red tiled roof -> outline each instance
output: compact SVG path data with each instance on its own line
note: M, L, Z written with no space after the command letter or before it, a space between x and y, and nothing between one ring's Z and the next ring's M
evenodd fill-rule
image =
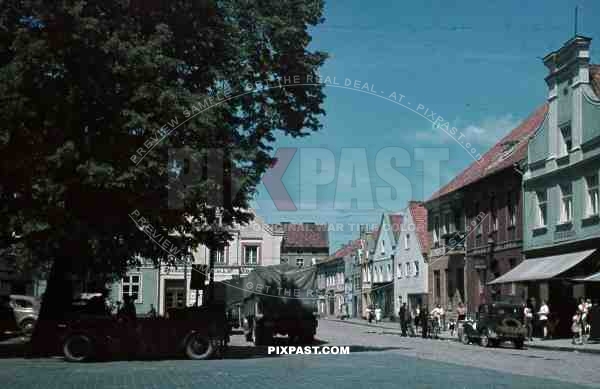
M504 169L511 167L516 163L526 158L528 140L541 125L547 112L548 104L544 104L518 126L486 152L478 162L474 162L442 188L433 194L427 202L434 200L471 184ZM506 150L506 146L514 143L516 144L514 152L503 159L499 159Z
M590 75L590 83L593 90L596 95L596 96L600 97L600 65L590 65L589 71Z
M281 224L284 232L283 246L289 248L329 248L328 233L328 226L325 224L316 224L306 223L304 224Z
M419 201L409 201L409 210L412 216L413 222L415 225L415 230L421 249L422 253L428 253L430 245L429 242L429 236L427 232L427 210L425 207L423 202Z

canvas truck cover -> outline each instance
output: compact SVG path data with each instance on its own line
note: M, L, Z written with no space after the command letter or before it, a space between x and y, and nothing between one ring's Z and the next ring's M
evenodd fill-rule
M244 299L246 306L251 302L260 301L263 307L263 313L278 316L282 315L286 316L302 314L311 315L316 309L316 266L301 268L286 264L280 265L258 268L250 272L248 276L242 279Z

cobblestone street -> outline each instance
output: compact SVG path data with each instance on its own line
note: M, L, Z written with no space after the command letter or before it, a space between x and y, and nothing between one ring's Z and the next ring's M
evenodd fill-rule
M466 346L457 342L414 338L405 338L376 329L344 323L320 320L318 336L320 345L340 345L351 346L351 355L289 355L285 356L267 355L267 348L256 348L241 335L233 335L230 352L221 360L199 361L180 360L90 363L86 364L70 364L59 358L38 360L16 359L0 359L0 378L6 388L43 388L47 389L70 388L196 388L200 387L237 388L315 388L319 387L436 388L562 388L576 388L575 384L600 386L599 357L595 355L539 350L516 350L508 347L485 349L475 345ZM285 344L285 339L280 339L279 344Z

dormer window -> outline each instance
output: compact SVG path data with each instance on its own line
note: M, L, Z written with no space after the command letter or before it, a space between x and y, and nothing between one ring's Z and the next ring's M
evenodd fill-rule
M560 128L559 151L559 156L563 156L568 154L572 147L571 128L570 124L564 126Z

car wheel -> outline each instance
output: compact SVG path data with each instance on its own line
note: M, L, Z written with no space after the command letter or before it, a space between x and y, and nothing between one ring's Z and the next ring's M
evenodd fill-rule
M480 345L483 347L489 347L490 345L490 340L487 334L485 333L483 333L480 338Z
M185 349L185 353L188 358L196 360L202 360L210 358L214 352L214 346L207 337L200 334L191 334L186 343Z
M256 321L254 321L252 327L251 334L252 342L253 342L255 346L263 345L263 337L262 330L258 329L257 326L258 328Z
M66 360L70 362L83 362L88 361L92 358L94 350L93 343L91 339L87 336L82 334L77 334L75 335L71 335L67 338L63 344L63 353Z
M516 349L522 349L524 345L524 340L520 339L518 340L514 340L513 343Z
M24 319L20 324L21 329L25 335L29 335L28 336L32 334L35 326L36 321L33 319Z
M463 333L461 337L461 339L460 339L463 344L468 345L470 342L470 340L467 334L465 333Z

